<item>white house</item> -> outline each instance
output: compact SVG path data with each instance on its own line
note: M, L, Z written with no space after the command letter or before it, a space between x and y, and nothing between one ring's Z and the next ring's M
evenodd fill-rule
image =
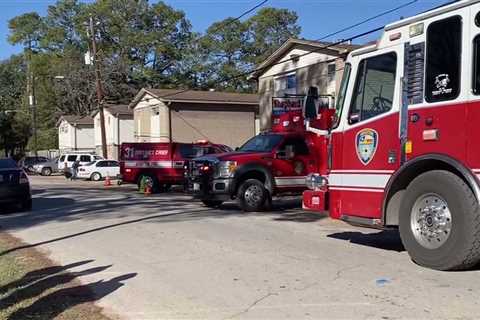
M125 142L134 142L134 128L133 111L126 105L105 105L104 110L105 124L107 151L107 155L109 159L118 159L120 145ZM100 117L100 113L97 111L92 114L94 118L94 128L95 136L94 141L97 154L101 155L102 151Z
M58 131L59 147L60 153L63 153L73 151L95 151L94 138L94 125L92 117L86 116L65 115L60 117L57 123Z
M331 45L331 43L291 38L287 41L263 62L258 67L252 77L258 81L258 92L260 96L259 106L260 118L260 126L262 130L267 130L271 127L272 99L290 96L304 96L310 87L318 88L318 94L335 97L343 74L344 60L348 52L360 46L348 44Z
M255 121L258 114L258 95L252 94L211 91L165 89L150 89L143 88L131 102L130 107L134 114L135 126L135 142L166 142L170 141L191 143L200 140L208 140L215 143L224 144L234 148L241 145L256 134Z

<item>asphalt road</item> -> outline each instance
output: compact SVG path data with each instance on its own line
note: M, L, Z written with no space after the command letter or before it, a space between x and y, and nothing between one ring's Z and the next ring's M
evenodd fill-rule
M34 209L31 213L0 215L0 230L10 232L34 247L45 252L54 260L64 265L72 265L71 272L104 266L104 271L82 275L79 280L90 285L99 297L97 303L111 313L127 319L408 319L478 318L480 313L479 299L480 285L478 270L448 273L429 270L415 265L404 250L397 233L355 228L322 215L304 212L298 208L299 202L294 200L276 204L274 212L245 214L230 203L217 210L206 209L185 195L172 193L144 197L129 186L105 188L100 184L89 182L71 182L59 177L33 177Z

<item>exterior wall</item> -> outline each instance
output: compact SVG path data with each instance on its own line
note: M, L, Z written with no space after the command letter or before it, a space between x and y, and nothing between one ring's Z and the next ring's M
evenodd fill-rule
M260 101L260 131L268 130L271 126L272 99L275 95L275 79L288 74L296 74L297 94L304 94L310 86L318 86L320 94L331 94L335 96L338 91L337 89L342 75L337 71L333 74L328 74L328 64L335 65L335 70L342 69L344 63L343 59L335 56L322 53L313 53L299 58L298 62L290 61L281 64L275 65L268 69L259 77L258 82ZM294 48L287 53L280 61L286 60L290 59L292 54L300 56L310 51L304 48ZM322 62L334 59L337 61L326 64Z
M136 142L163 142L169 140L169 133L168 108L165 104L149 95L147 93L134 108L134 138Z
M94 127L92 126L79 125L76 127L77 143L77 148L75 149L82 150L92 150L95 148L94 143L95 136L94 135Z
M104 111L105 118L106 141L107 145L107 154L109 159L114 159L118 160L118 145L124 142L134 142L134 120L129 116L120 116L120 119L106 110ZM98 112L94 118L95 130L95 144L96 154L102 155L101 140L100 116Z
M65 121L62 121L58 127L59 151L60 150L72 150L74 147L74 132L75 128L69 123Z
M207 139L212 142L228 145L233 148L240 146L250 138L255 135L255 112L251 111L224 111L231 106L224 107L220 110L213 110L207 105L203 110L199 108L197 110L181 109L177 111L172 111L172 132L174 141L183 142L193 142L198 140Z
M94 127L90 125L82 125L74 126L66 121L62 121L59 126L59 150L62 152L66 151L85 150L95 150L95 143Z

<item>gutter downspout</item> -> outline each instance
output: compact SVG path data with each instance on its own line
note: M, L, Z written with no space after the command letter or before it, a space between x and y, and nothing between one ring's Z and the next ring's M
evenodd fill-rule
M120 114L117 113L117 146L117 160L121 159L120 158L120 136L121 132L120 127Z

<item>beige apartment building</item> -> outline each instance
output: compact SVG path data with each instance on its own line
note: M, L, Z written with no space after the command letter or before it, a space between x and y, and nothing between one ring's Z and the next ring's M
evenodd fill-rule
M259 131L258 122L258 95L209 91L163 89L142 89L136 96L129 106L133 110L134 126L134 138L136 142L194 142L200 140L208 140L215 143L225 144L233 148L240 146Z
M260 129L267 130L271 127L272 99L285 97L289 95L305 95L309 87L317 87L319 95L329 95L335 98L343 73L344 62L348 52L360 46L346 44L331 46L330 43L297 39L292 38L287 41L261 64L257 67L257 71L252 77L258 81Z

